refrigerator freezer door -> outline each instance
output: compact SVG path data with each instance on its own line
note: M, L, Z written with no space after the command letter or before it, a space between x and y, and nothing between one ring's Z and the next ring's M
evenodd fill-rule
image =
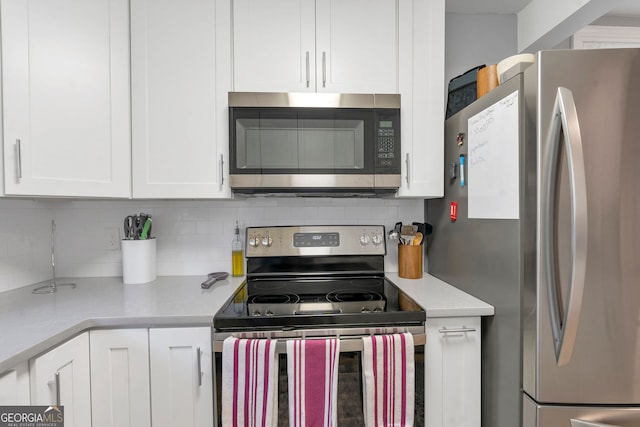
M523 387L537 402L568 404L640 404L640 233L640 139L640 49L539 52L533 78L525 72L525 93L534 94L538 153L538 218L537 283L535 289L525 289L524 307L523 368L525 373ZM554 107L560 86L570 91L575 102L576 119L567 118L570 122L553 138L557 112ZM578 127L581 137L582 165L576 165L571 150L572 138L570 129ZM584 168L584 177L575 174L577 166ZM535 89L527 88L537 81Z
M528 396L524 394L523 401L523 427L640 427L640 407L621 407L615 406L611 407L601 406L596 407L582 406L552 406L538 405Z

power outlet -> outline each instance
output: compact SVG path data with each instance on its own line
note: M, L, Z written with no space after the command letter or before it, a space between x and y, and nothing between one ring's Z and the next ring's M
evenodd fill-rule
M116 250L120 249L120 240L119 229L114 227L110 228L109 227L104 229L104 249L109 250Z

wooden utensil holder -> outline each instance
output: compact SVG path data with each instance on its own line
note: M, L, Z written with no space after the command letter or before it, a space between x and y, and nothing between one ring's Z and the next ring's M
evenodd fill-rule
M410 279L417 279L423 277L423 262L422 245L408 245L398 244L398 263L399 271L398 273L399 277Z

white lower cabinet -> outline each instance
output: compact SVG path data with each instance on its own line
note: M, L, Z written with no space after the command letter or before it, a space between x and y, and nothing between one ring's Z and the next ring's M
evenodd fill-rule
M206 327L195 328L156 328L149 331L150 352L152 417L154 427L171 426L175 427L212 426L214 422L211 329Z
M211 347L211 330L207 327L189 328L165 328L94 330L90 332L93 427L126 427L165 426L184 427L195 426L202 427L214 425Z
M91 397L89 346L89 333L85 332L30 361L31 405L64 405L65 427L91 427Z
M0 374L0 405L30 405L29 384L29 371L28 362L23 362L11 369Z
M147 329L116 329L112 330L90 330L91 366L91 387L92 423L93 427L147 427L151 425L149 370L149 354L148 333Z
M480 407L481 389L481 342L480 317L454 317L450 318L428 318L426 324L425 367L425 425L431 427L480 427L481 419Z

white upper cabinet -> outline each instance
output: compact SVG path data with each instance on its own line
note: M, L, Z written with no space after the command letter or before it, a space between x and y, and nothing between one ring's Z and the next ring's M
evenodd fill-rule
M133 198L231 198L225 172L228 149L228 120L227 97L231 82L230 29L230 0L131 0L132 95L133 139L132 145L133 167Z
M238 91L265 92L314 92L316 87L315 20L315 0L233 0L233 90Z
M110 197L130 197L131 189L130 155L129 2L125 0L51 0L47 1L1 0L2 63L5 187L5 194L24 195Z
M397 197L430 198L442 197L444 192L444 131L445 109L444 40L445 0L400 0L399 57L399 78L401 101L402 182Z
M399 7L400 0L316 0L316 87L318 92L347 93L398 93Z
M398 92L398 6L399 0L233 0L233 74L235 91L290 92L393 93Z

